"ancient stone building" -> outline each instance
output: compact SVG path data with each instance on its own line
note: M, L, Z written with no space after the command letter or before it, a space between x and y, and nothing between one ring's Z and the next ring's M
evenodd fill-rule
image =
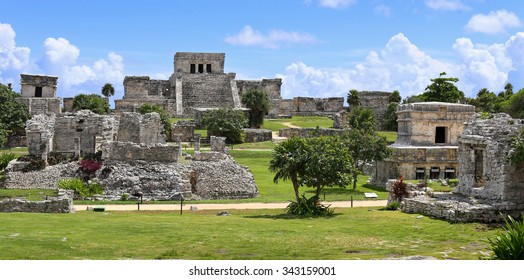
M284 115L287 116L303 116L326 115L334 115L342 109L344 104L344 98L342 97L316 98L306 97L295 97L292 99L270 99L271 105L270 111L268 115L271 117L276 117Z
M31 115L34 115L50 113L61 114L62 100L56 97L57 82L58 78L51 76L35 75L21 74L21 97L17 100L26 105Z
M236 73L224 73L225 53L207 53L177 52L174 57L174 71L169 80L153 80L146 76L127 76L124 80L124 95L122 100L115 100L115 110L122 112L126 111L130 112L136 111L144 102L161 106L165 111L174 116L195 116L195 108L242 108L241 97L243 93L250 89L257 88L264 89L270 97L280 98L281 79L266 79L259 81L241 81L235 80Z
M512 139L520 134L524 126L524 120L512 119L508 114L497 114L489 118L484 118L478 113L475 119L465 124L464 133L458 137L459 147L458 152L460 176L459 185L454 192L479 198L520 203L524 206L524 162L515 164L508 160L511 147Z
M432 179L455 178L457 174L459 161L457 157L458 143L458 135L463 132L465 122L470 120L475 112L474 106L459 104L435 102L423 102L398 105L397 110L398 134L396 142L390 146L393 150L393 156L377 164L377 171L374 175L376 183L384 184L388 179L394 179L402 176L406 179Z
M524 211L524 162L514 163L509 160L509 156L512 152L512 139L520 134L524 126L524 120L513 119L505 114L496 114L491 117L485 118L480 114L476 114L474 119L466 123L463 133L458 138L459 185L450 193L434 193L430 195L418 194L404 200L402 207L402 212L423 214L433 217L459 222L501 222L506 215L510 215L517 219Z

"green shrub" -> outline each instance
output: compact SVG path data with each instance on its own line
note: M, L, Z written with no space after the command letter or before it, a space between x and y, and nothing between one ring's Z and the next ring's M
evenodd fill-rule
M510 216L509 217L504 219L507 227L504 227L505 232L499 234L493 239L488 238L488 242L490 243L493 254L492 258L498 260L524 260L524 217L519 221L515 220Z
M46 162L39 157L34 155L25 155L18 158L18 161L29 162L29 164L22 169L22 172L29 172L42 170L46 167Z
M81 179L75 178L71 178L69 179L65 179L59 180L58 184L59 188L65 189L69 189L74 191L75 197L77 199L82 199L85 197L90 197L96 194L103 194L103 187L96 182L92 183L85 183Z
M381 210L394 211L399 209L400 207L400 203L398 201L394 201L388 204L383 208L381 208Z
M123 201L127 201L129 198L129 194L125 193L121 195L121 200Z
M333 215L334 210L329 208L329 206L326 206L319 203L318 197L314 196L308 199L303 194L297 203L296 201L290 203L286 208L288 214L298 216L329 216Z
M17 156L13 153L7 152L9 153L0 153L0 170L2 170L6 168L9 162L15 159L16 157Z

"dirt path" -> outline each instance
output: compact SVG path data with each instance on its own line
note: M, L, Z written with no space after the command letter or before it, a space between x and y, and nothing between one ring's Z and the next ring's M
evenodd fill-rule
M284 209L289 204L288 202L280 203L248 203L226 204L194 204L190 203L184 203L182 209L187 211L194 207L198 210L221 210L244 209ZM78 211L83 211L88 209L86 208L101 207L108 211L129 211L138 210L138 206L135 204L113 204L111 205L75 205L74 207ZM180 211L180 204L140 204L140 210L159 211ZM353 207L377 207L386 206L387 202L386 200L368 200L364 201L353 201ZM334 202L325 202L322 204L330 205L335 208L347 208L351 207L351 203L348 201L336 201Z

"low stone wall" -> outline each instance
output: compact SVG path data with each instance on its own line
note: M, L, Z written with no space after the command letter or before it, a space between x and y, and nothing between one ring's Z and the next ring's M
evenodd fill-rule
M196 161L215 162L217 162L225 159L229 156L227 154L220 152L215 152L211 151L213 152L196 153L194 156L194 160Z
M10 189L57 189L57 182L61 179L71 178L75 176L75 172L79 169L79 164L75 162L64 164L60 164L46 167L44 170L28 172L24 172L20 171L27 165L27 162L11 161L5 170L5 181L4 187Z
M154 162L178 162L179 147L163 144L145 145L147 144L138 144L130 142L122 142L114 141L108 143L103 148L103 157L108 160L125 161L129 161L140 160Z
M330 136L339 135L343 134L346 131L342 129L322 128L317 129L315 128L284 128L279 130L279 136L288 138L297 137L305 138L323 136Z
M471 222L494 223L502 222L505 215L510 215L516 218L520 217L524 211L524 203L514 203L476 200L476 199L455 194L444 193L440 194L436 193L432 197L424 196L420 196L404 199L401 208L402 212L409 213L415 213L424 215L435 218L447 220L453 222Z
M243 129L244 133L244 142L251 143L258 142L271 141L272 139L272 132L271 130L263 129Z
M7 148L22 147L27 147L27 137L24 135L8 135L7 142L5 145Z
M0 212L19 212L42 213L69 213L74 212L73 203L72 196L73 198L73 191L69 190L59 190L58 197L53 197L47 200L41 201L28 201L24 199L7 199L0 202Z

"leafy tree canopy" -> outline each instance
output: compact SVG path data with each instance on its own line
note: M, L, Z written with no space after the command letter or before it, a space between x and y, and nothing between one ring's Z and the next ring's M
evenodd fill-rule
M23 129L27 120L30 119L30 115L26 106L15 99L21 96L12 90L10 86L6 86L0 83L0 123L3 124L4 129L7 133L12 132L16 132Z
M80 94L75 96L73 100L73 108L75 111L84 110L90 110L97 114L108 114L110 110L108 100L103 98L96 94Z
M347 97L347 101L350 106L350 108L357 107L355 106L360 106L359 93L357 90L353 89L351 89L348 93Z
M251 89L246 92L242 97L242 102L246 107L250 109L250 114L249 120L251 128L260 128L263 123L264 117L269 111L270 107L269 99L267 94L265 91L258 89Z
M464 100L464 93L457 88L454 83L458 82L460 80L458 78L450 77L443 77L447 73L441 72L438 78L431 79L432 83L426 87L425 92L421 96L422 100L426 102L435 101L440 102L444 102L457 103Z
M524 119L524 88L520 90L515 94L514 93L508 101L507 100L507 105L503 107L504 111L510 115L514 118Z
M242 111L238 110L228 109L219 109L215 110L208 111L203 115L201 121L201 125L208 130L208 135L226 137L226 142L231 143L243 143L243 130L241 129L248 127L249 123L248 120Z
M398 127L396 110L399 103L395 102L390 102L392 103L389 103L386 111L383 117L382 128L382 130L387 131L397 131Z
M394 90L390 96L389 99L389 103L400 103L402 99L401 100L400 92L398 90Z
M172 127L171 125L171 121L169 115L159 106L146 103L139 108L139 112L142 114L150 113L155 112L159 114L161 119L161 122L163 126L163 133L168 139L170 135Z

